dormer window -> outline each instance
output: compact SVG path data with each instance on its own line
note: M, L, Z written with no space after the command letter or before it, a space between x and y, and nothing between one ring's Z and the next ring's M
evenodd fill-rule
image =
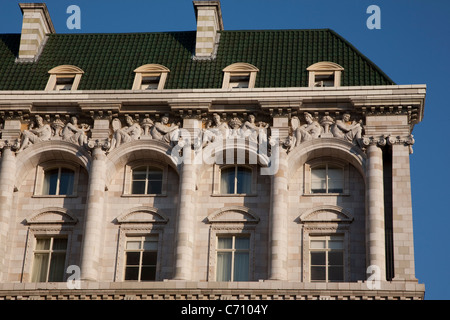
M223 83L222 87L223 89L244 88L254 88L256 79L256 75L259 69L252 65L247 63L235 63L223 69L224 75Z
M165 81L166 83L167 76L170 71L169 69L161 65L157 64L148 64L140 67L134 70L135 74L135 77L132 90L160 90L164 89Z
M331 62L319 62L314 64L307 68L309 72L309 87L336 87L340 86L341 82L341 74L344 69L339 65L335 63Z
M50 76L47 85L45 89L47 91L70 91L77 90L81 79L81 75L85 72L79 68L75 66L67 65L63 65L54 68L49 71Z

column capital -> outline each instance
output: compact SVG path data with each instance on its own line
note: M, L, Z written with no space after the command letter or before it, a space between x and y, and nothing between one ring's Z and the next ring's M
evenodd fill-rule
M387 143L386 138L383 136L376 137L372 136L364 136L362 139L362 143L364 147L375 146L382 147L386 145Z

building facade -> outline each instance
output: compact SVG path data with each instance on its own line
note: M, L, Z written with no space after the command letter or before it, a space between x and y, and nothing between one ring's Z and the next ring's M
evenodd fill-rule
M22 34L0 34L0 115L2 120L0 186L0 299L407 299L423 299L425 290L415 277L412 210L409 160L414 142L412 130L423 119L426 85L397 85L359 51L332 30L277 30L225 31L219 1L193 1L198 30L182 32L121 34L56 34L46 4L20 4L23 15Z

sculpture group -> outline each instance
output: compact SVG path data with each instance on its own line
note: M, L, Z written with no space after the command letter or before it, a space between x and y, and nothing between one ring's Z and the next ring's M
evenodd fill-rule
M323 116L320 121L309 113L305 111L303 124L298 116L293 116L290 120L290 134L282 144L288 151L299 146L304 142L316 139L333 137L343 139L362 148L362 122L351 121L350 113L343 114L341 119L334 119L328 115ZM203 128L195 132L195 137L191 147L195 149L204 148L210 144L226 139L233 138L243 139L256 144L270 141L270 128L268 123L263 121L257 121L255 115L251 114L244 119L236 116L228 120L223 118L215 112L210 118L204 120ZM112 151L121 145L128 142L141 139L151 139L163 142L173 147L182 141L181 123L170 123L169 115L164 115L158 121L145 117L141 122L128 115L124 118L124 126L119 118L111 119L111 132L108 145L108 151ZM36 115L34 121L30 122L28 129L23 131L20 138L18 152L22 151L31 145L42 141L53 140L64 140L82 146L87 146L90 134L91 126L85 123L80 124L77 117L73 116L65 122L58 117L50 123L45 123L41 116Z

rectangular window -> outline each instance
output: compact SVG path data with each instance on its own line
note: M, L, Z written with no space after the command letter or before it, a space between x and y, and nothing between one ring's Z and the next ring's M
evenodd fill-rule
M314 80L315 87L333 87L335 83L335 79L334 72L330 74L316 74L315 77L315 82Z
M126 243L125 256L125 280L146 281L155 281L156 277L157 256L158 240L158 236L144 236L138 237L129 238Z
M57 77L56 79L55 90L71 90L74 82L75 77Z
M161 194L162 192L163 171L158 168L147 166L142 166L144 167L139 167L132 170L132 175L131 194Z
M42 238L36 239L36 246L34 252L33 267L31 281L34 282L62 282L65 274L65 264L67 245L67 238L60 238L50 237L48 238Z
M248 236L219 236L217 239L217 257L216 280L219 281L249 281L249 254L250 242Z
M312 237L310 241L310 277L312 282L335 282L344 281L344 247L343 238L340 236L325 236L321 237Z
M326 164L311 168L311 193L343 193L344 187L344 172L343 168L337 167L330 165Z
M252 176L252 169L240 166L235 166L227 168L221 170L221 194L251 194Z
M159 74L155 75L142 75L141 89L144 90L157 90L160 82L160 78L161 78Z
M249 88L250 76L249 74L241 74L239 75L231 75L230 77L229 84L229 88Z
M42 194L45 195L71 195L73 194L75 174L73 170L65 168L56 168L54 169L46 170L44 174L44 180Z

